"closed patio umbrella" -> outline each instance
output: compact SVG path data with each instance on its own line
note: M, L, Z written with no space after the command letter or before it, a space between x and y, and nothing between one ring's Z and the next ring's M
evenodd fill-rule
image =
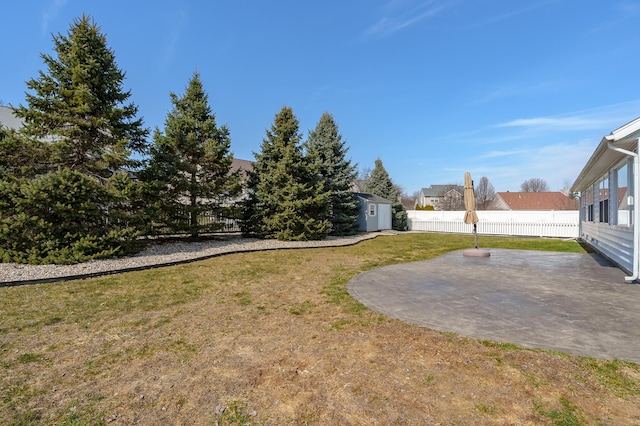
M463 193L465 208L466 210L464 218L464 222L471 225L472 223L475 237L475 248L478 248L477 237L477 225L476 225L479 220L476 211L476 203L474 190L473 183L470 173L466 171L464 178L464 195Z
M466 256L486 257L489 256L489 252L485 250L478 250L477 224L479 220L476 211L476 201L473 183L470 173L466 171L464 178L464 195L463 193L465 208L464 222L473 225L473 229L475 242L475 250L471 251L468 250L463 253Z

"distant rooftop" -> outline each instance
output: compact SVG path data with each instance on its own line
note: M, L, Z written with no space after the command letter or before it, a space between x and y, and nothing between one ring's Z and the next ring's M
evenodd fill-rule
M248 178L248 173L253 171L253 163L252 161L233 158L230 171L233 172L239 170L242 176L242 180L246 181Z
M493 207L498 209L521 210L578 210L577 202L561 192L498 192L494 201ZM505 205L501 205L501 200Z
M449 184L447 185L432 185L428 188L422 188L421 193L426 197L435 197L442 196L446 192L452 189L454 189L461 194L463 193L465 187L458 185Z
M15 116L11 107L4 106L0 106L0 125L6 128L17 130L23 127L23 121Z

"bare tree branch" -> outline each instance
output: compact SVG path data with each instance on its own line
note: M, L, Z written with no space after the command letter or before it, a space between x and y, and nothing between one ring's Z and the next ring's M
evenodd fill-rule
M489 206L493 200L495 196L495 192L494 187L486 176L482 176L479 181L475 188L476 202L476 206L477 210L486 210Z
M527 180L526 180L521 184L520 188L522 192L549 192L549 186L545 180L538 178L532 178Z

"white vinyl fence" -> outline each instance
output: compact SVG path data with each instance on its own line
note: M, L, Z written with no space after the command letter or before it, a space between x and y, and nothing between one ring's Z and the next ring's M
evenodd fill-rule
M477 211L479 221L477 225L478 234L493 235L526 236L547 237L577 238L579 234L579 210L569 211ZM408 227L410 231L421 231L455 233L472 233L474 227L463 222L465 211L426 211L408 210Z

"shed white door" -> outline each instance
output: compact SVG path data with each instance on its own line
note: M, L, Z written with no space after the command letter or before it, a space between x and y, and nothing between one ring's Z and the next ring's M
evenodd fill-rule
M378 230L384 230L391 229L392 223L392 209L390 204L378 204Z

